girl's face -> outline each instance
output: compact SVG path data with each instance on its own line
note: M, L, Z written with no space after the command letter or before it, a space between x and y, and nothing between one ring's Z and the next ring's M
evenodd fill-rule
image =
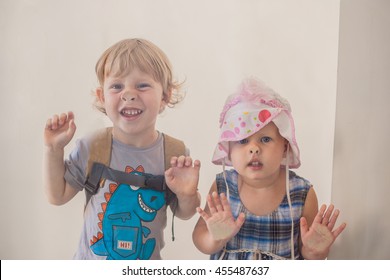
M163 92L162 85L154 80L152 76L146 73L142 72L139 69L135 68L127 74L118 77L108 75L104 82L103 88L97 89L97 94L99 99L105 107L106 113L113 124L113 134L116 139L126 144L145 146L152 143L156 138L156 134L155 125L158 114L164 109L166 104L163 100Z
M233 166L242 177L252 180L276 178L279 174L282 160L285 155L286 148L288 144L287 140L280 135L278 129L274 123L270 121L270 123L254 134L247 138L240 141L232 142L230 144L230 157Z

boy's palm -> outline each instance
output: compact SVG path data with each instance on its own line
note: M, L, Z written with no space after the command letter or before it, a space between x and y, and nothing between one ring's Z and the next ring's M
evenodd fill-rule
M73 137L76 130L76 126L74 122L74 115L71 111L67 114L55 115L47 121L46 126L44 132L44 144L48 147L55 149L62 149L70 142Z
M177 195L189 196L196 195L199 178L200 162L196 159L193 163L191 158L182 156L178 158L174 156L171 161L171 168L165 172L165 179L167 184L172 191Z

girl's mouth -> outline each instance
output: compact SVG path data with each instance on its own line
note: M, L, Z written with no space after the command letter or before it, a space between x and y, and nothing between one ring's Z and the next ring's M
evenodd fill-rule
M250 167L255 168L257 169L262 168L263 164L259 161L252 161L247 165Z

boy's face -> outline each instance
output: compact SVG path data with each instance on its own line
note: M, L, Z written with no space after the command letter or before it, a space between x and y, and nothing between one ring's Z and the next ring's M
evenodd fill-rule
M126 144L136 144L128 141L141 140L147 140L145 145L155 140L155 125L158 114L164 109L166 104L163 100L163 92L162 85L154 80L152 76L136 68L127 74L117 77L107 76L104 82L103 88L97 89L97 95L104 106L108 117L112 121L114 129L114 137L118 140Z
M230 142L230 158L233 166L239 174L245 178L252 179L263 179L272 178L272 176L279 174L279 172L282 160L285 155L286 148L288 143L286 139L281 136L277 127L272 121L256 133L247 138L240 141Z

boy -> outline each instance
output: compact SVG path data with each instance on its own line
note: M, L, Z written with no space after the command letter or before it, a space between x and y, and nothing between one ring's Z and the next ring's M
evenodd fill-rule
M73 112L55 115L47 121L44 136L45 149L44 160L44 185L50 204L61 205L67 203L80 191L85 189L89 195L85 208L84 223L78 250L74 259L161 259L160 251L164 246L163 231L166 225L166 209L168 204L178 218L187 219L193 216L200 203L200 198L197 188L199 175L200 163L183 154L178 154L170 159L171 167L164 166L164 156L168 137L155 129L157 115L162 112L166 106L172 106L181 100L177 92L180 85L173 80L170 62L164 53L151 42L141 39L126 39L115 44L103 53L96 65L96 72L100 85L96 90L96 107L112 121L113 127L97 133L107 140L105 145L99 144L98 136L88 136L77 141L76 147L64 162L64 147L71 141L76 129ZM90 165L91 157L108 149L108 159L107 164ZM98 180L90 192L90 181L97 176ZM165 180L157 176L165 173ZM182 142L175 140L173 146ZM165 188L165 181L169 189Z

